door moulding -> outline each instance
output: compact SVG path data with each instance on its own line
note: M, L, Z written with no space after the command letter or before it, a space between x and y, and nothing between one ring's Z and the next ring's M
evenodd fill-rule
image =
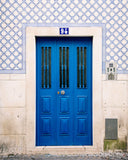
M93 137L93 145L91 146L43 146L37 147L36 144L36 89L36 44L35 37L37 36L41 37L46 36L52 37L53 36L63 36L59 34L59 27L26 27L26 153L31 153L52 154L78 154L95 153L103 151L104 128L103 114L102 101L102 27L69 27L69 35L64 35L70 37L74 36L83 37L93 37L92 48L92 73L93 71L92 78L92 117L93 125L92 123L93 129L92 127Z

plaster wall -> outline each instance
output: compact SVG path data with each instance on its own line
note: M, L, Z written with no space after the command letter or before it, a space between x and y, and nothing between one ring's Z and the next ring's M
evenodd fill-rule
M67 148L59 147L52 147L44 148L46 147L36 149L33 150L31 146L29 146L31 138L35 137L27 135L27 119L26 115L28 115L26 105L26 75L16 74L8 74L4 75L1 75L0 80L0 86L2 95L0 95L0 118L1 116L0 125L0 154L19 153L41 153L62 154L60 153L67 154L76 154L94 153L99 152L104 150L102 145L99 151L97 148L101 143L97 144L97 146L92 149L91 147L65 147ZM103 123L105 123L105 118L118 118L118 138L121 140L126 140L128 133L128 97L127 99L128 93L128 75L118 75L117 81L106 81L106 75L102 75L102 92L103 92L101 101L102 103L103 114L104 118L103 119ZM105 129L103 124L102 132L101 136L103 137L105 136L104 129ZM98 129L96 137L102 131ZM33 124L30 124L28 129L33 128ZM98 124L99 118L97 117L96 121ZM31 113L34 114L36 113Z
M101 66L102 56L96 56L102 51L97 49L97 47L100 43L96 43L101 40L102 34L98 34L101 32L101 28L87 28L80 32L75 33L76 29L74 28L71 29L71 35L83 35L83 31L86 36L93 36L93 53L93 146L87 146L65 147L61 146L55 147L44 147L46 146L38 147L35 146L35 114L36 110L35 95L35 85L36 83L35 78L36 74L35 69L35 59L36 55L35 50L35 36L42 36L50 34L55 35L58 33L57 28L50 28L50 33L47 28L32 27L28 27L26 31L26 56L27 63L26 74L1 74L0 81L1 94L0 95L0 112L1 116L0 127L1 125L0 132L0 150L2 154L12 153L28 153L59 154L63 153L68 154L81 154L102 152L105 134L105 118L118 118L118 139L125 140L127 136L128 124L127 125L128 117L127 119L128 109L128 101L127 97L128 93L128 76L123 74L118 75L117 81L110 81L106 80L106 75L101 73ZM98 48L102 48L100 45ZM31 48L28 46L32 46Z
M103 75L103 105L104 115L104 119L107 118L116 118L118 121L118 136L119 140L126 142L128 142L128 107L128 79L127 75L118 75L118 77L116 81L109 81L105 80L106 75Z
M18 153L25 153L26 141L25 142L26 134L26 107L25 109L26 100L25 77L24 73L23 75L19 74L13 75L15 74L5 74L7 75L1 74L0 79L0 152L1 154Z

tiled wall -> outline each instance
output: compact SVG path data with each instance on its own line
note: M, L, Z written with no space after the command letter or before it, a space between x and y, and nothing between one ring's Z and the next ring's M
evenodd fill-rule
M1 0L0 3L0 73L25 73L25 26L29 25L30 26L37 25L44 26L57 26L58 24L61 26L65 25L70 26L82 26L86 25L95 26L102 26L104 30L103 37L103 66L105 66L105 62L116 62L118 67L118 73L128 73L128 0L96 0L98 1L92 0L80 0L82 1L74 0L32 0L34 1L26 0ZM103 67L103 74L105 71L105 67Z

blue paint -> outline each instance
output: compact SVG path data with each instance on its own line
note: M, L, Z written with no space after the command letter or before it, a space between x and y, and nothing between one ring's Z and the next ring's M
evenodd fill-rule
M59 33L63 35L68 35L69 33L69 28L59 28L60 33L59 31Z
M50 38L46 37L37 37L36 40L36 146L54 146L77 145L92 145L92 87L92 38L76 37L54 37ZM41 73L41 47L51 47L51 88L47 88L43 89L41 83L42 78ZM87 56L86 54L87 60L86 59L87 66L87 88L77 88L77 47L86 47L87 51ZM59 51L59 47L69 47L69 88L61 88L59 83L60 81ZM66 93L63 95L60 94L63 89ZM65 64L65 69L67 67ZM66 63L66 57L65 60Z

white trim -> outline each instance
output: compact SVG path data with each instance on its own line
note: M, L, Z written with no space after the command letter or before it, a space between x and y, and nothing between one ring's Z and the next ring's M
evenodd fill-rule
M36 115L35 117L36 109L36 50L35 37L38 36L62 36L60 35L59 34L59 27L27 27L26 30L26 122L27 120L26 129L26 148L27 153L31 153L29 152L35 153L40 152L43 154L49 153L50 154L81 154L93 152L98 152L103 151L104 126L103 116L102 99L102 45L102 28L100 27L70 27L69 30L70 34L65 36L76 36L80 37L81 36L86 37L93 36L93 97L93 103L92 101L93 107L93 145L91 146L60 146L46 147L44 146L40 147L36 147L35 144L35 131Z

